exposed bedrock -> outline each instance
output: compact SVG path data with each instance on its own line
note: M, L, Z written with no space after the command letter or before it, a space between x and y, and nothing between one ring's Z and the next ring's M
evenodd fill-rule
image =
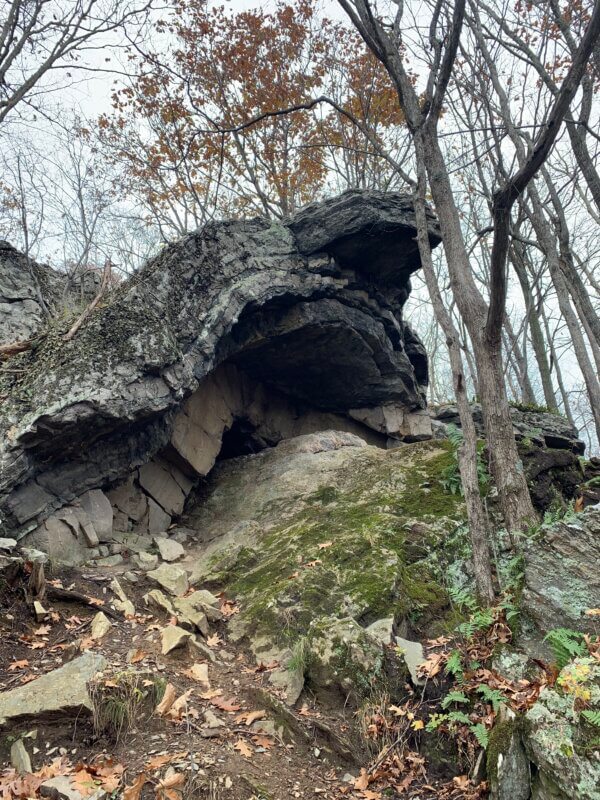
M390 439L413 441L430 436L430 421L424 409L428 362L423 346L402 318L402 307L410 291L410 276L419 266L411 201L401 195L354 191L308 208L284 223L263 220L216 222L170 246L110 295L70 343L63 338L74 316L22 327L21 303L5 303L4 315L14 306L13 331L35 338L34 350L13 357L1 376L0 510L3 530L21 536L34 530L41 539L74 538L92 548L109 524L152 533L178 515L194 481L209 471L220 453L234 455L255 450L292 436L332 427L356 433L382 447ZM18 284L20 296L34 299L46 283L56 283L56 273L32 263L13 250L5 250L0 261L0 287ZM433 245L440 239L433 217L429 232ZM34 275L51 276L33 286Z

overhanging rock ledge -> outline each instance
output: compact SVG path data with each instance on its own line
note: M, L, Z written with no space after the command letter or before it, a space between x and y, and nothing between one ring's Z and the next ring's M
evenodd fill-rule
M143 533L161 532L181 511L194 482L211 469L218 455L237 454L275 444L283 438L330 428L349 431L384 447L389 439L413 441L430 436L430 421L424 410L428 358L420 341L401 316L410 288L410 274L420 267L410 197L354 189L334 199L311 205L283 223L261 219L212 223L168 247L113 292L71 342L63 339L70 320L58 316L53 323L30 331L16 319L25 307L31 315L41 286L57 286L57 272L32 264L8 245L0 249L0 305L12 331L24 330L36 339L34 350L11 358L11 371L1 375L0 509L2 534L32 535L64 549L76 541L94 548L110 529ZM433 246L441 240L437 224L431 215L429 233Z

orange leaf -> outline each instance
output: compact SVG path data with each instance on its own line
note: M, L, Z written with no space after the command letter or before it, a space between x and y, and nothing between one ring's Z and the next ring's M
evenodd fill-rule
M134 782L124 788L122 800L140 800L141 794L143 787L147 781L147 777L145 773L140 773L134 781Z
M29 662L26 658L21 660L18 660L11 663L8 667L8 671L12 671L25 668L29 666Z
M240 753L246 758L251 758L254 752L252 749L244 740L240 739L234 745L234 749Z
M156 713L161 716L165 714L171 707L175 701L176 697L176 692L175 688L172 684L168 683L165 689L163 697L161 701L157 706L155 710Z
M147 652L140 648L137 648L131 656L129 660L131 664L137 663L143 660L148 654Z

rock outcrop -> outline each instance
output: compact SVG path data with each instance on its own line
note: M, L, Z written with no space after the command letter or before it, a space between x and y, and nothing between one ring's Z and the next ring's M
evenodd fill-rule
M221 450L233 455L273 444L289 436L333 427L359 433L384 446L388 437L413 441L430 436L424 398L428 365L422 345L402 318L402 306L410 290L409 274L420 266L414 238L414 215L408 198L398 195L353 191L310 208L284 223L261 220L214 223L172 245L112 293L71 342L63 341L69 318L41 328L36 311L28 328L7 326L8 335L35 338L33 350L11 358L11 370L0 375L1 412L0 509L2 529L20 536L35 531L32 542L60 542L60 550L97 546L113 530L161 533L180 512L197 477L208 474ZM39 267L6 249L0 262L3 285L9 286ZM440 240L434 219L429 230L433 245ZM22 302L36 302L28 288Z
M579 439L578 431L563 417L558 414L520 407L510 407L514 432L534 506L541 511L547 511L554 503L572 500L580 493L580 486L584 478L579 458L585 451L585 443ZM434 432L437 436L444 437L447 424L460 425L458 410L454 404L445 404L428 409L433 421ZM481 406L474 403L471 408L478 434L483 438L484 430Z
M316 690L346 694L367 691L382 669L383 645L400 636L407 666L411 668L412 640L440 634L451 611L447 590L453 569L464 577L465 511L462 499L445 491L440 482L443 470L453 461L448 443L428 441L387 450L371 446L352 434L330 431L293 438L258 454L221 462L212 473L201 501L185 520L195 530L199 553L194 559L190 583L221 589L239 601L242 611L229 622L229 635L248 641L259 661L294 665L274 675L279 686L285 687L289 701L296 699L306 676Z

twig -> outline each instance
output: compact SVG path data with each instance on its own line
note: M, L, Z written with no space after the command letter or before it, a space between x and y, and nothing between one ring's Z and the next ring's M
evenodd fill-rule
M109 284L111 273L111 262L108 257L105 262L101 284L97 294L88 306L84 310L64 337L64 341L69 341L73 339L76 334L92 313L104 295Z
M0 345L0 357L2 360L7 359L17 354L30 350L34 341L33 339L29 339L2 345Z
M90 598L78 592L73 591L47 585L47 595L49 599L58 600L62 600L68 602L78 602L97 609L98 611L102 610L105 614L116 620L121 620L120 616L110 608L104 605L101 607L97 606L93 598Z

